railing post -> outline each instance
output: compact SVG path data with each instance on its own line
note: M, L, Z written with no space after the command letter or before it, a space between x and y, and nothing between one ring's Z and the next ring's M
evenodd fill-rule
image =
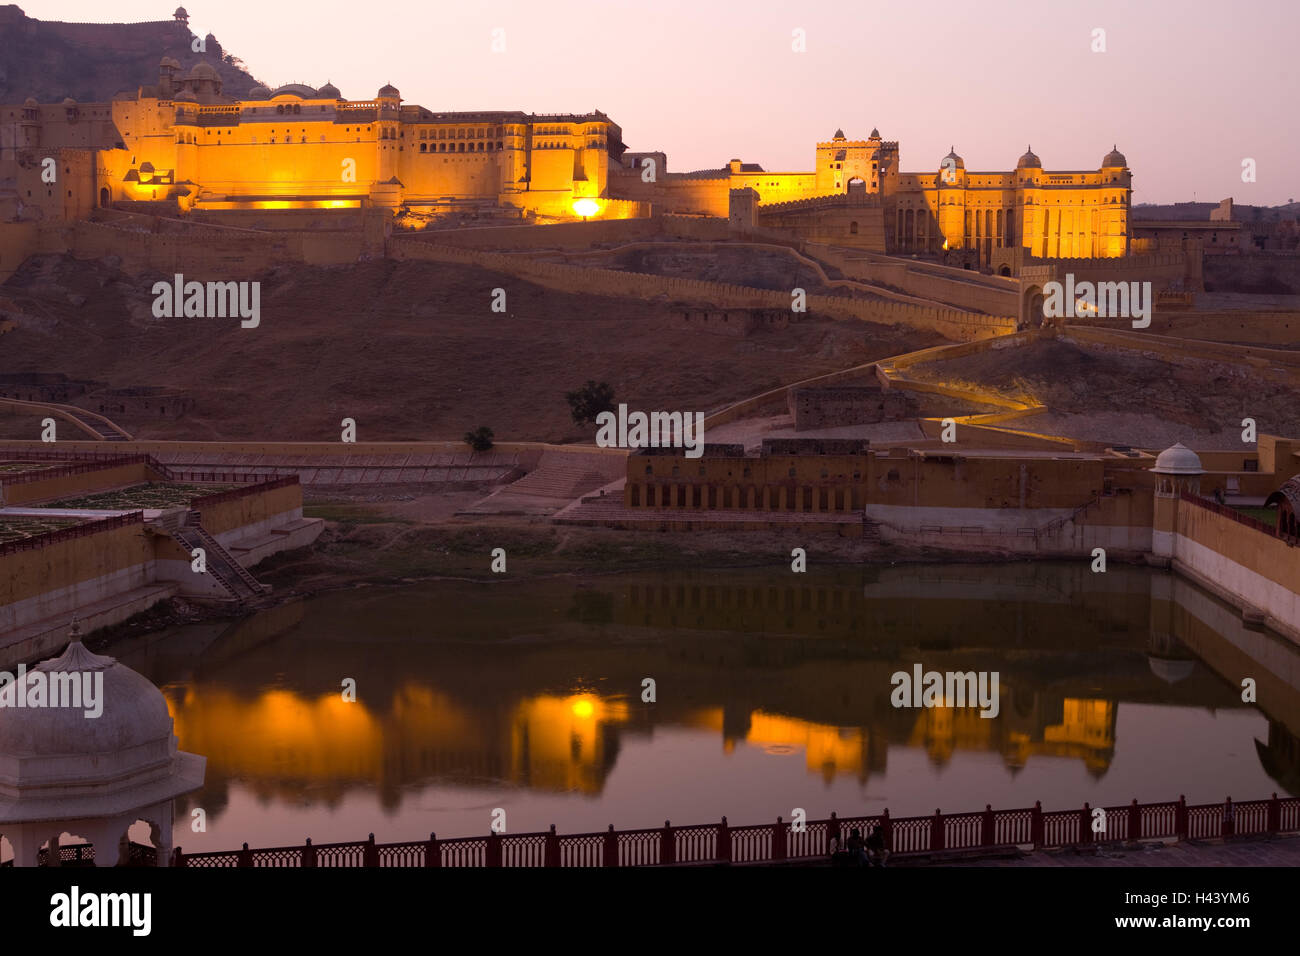
M772 859L775 861L785 861L788 857L788 853L787 832L781 816L777 818L772 840Z
M186 866L185 857L180 846L178 844L173 850L171 866L178 868Z
M1131 802L1128 813L1127 838L1130 841L1136 841L1142 839L1141 828L1141 814L1138 802L1135 797Z
M944 823L942 815L939 808L937 807L932 821L930 833L930 847L931 851L942 851L944 848Z
M546 834L544 848L544 866L549 867L559 867L561 863L560 845L555 825L551 823L548 834Z
M1036 801L1034 806L1031 811L1031 840L1034 848L1038 849L1042 847L1044 843L1044 824L1040 801Z
M732 852L730 830L728 825L726 816L724 815L718 828L717 835L717 851L718 859L723 862L730 863L732 859Z
M660 864L674 864L676 861L675 844L675 836L669 820L666 820L664 827L661 833Z
M237 867L253 867L253 861L252 854L246 841L242 846L242 849L238 855Z
M425 850L425 861L424 865L426 868L441 867L441 857L440 846L435 832L431 832Z
M893 848L892 835L892 823L887 806L882 813L881 820L882 834L884 841L885 847L892 852Z
M995 835L995 820L993 811L991 809L991 804L986 804L986 809L982 815L981 838L981 846L989 847L994 845Z
M317 856L316 849L313 845L310 837L307 837L303 851L301 864L302 868L317 867Z
M1231 797L1229 796L1225 801L1222 828L1222 837L1225 839L1235 836L1235 813Z
M1091 824L1091 810L1088 802L1085 802L1079 816L1079 844L1090 844L1094 842Z
M485 866L490 867L501 867L503 857L501 837L495 830L491 830L487 837L485 849Z
M363 866L373 868L379 866L379 861L378 852L375 843L375 837L373 833L369 833L368 840L363 849Z
M1281 812L1280 802L1276 792L1274 792L1269 802L1267 810L1267 821L1266 828L1268 833L1273 834L1277 834L1281 828Z
M613 825L611 822L604 837L603 850L603 865L606 867L615 867L619 866L619 852L618 837Z
M827 846L824 852L830 853L832 845L841 850L843 849L841 838L841 828L835 811L832 811L827 828Z
M1188 829L1188 818L1185 800L1185 795L1180 795L1179 800L1175 807L1175 835L1177 840L1182 841L1187 839Z

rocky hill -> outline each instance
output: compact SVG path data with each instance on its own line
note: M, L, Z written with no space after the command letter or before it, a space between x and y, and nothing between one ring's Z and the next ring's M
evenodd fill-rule
M57 102L69 96L81 102L110 100L117 92L129 91L157 81L159 60L165 55L176 58L185 70L205 61L218 69L227 95L239 97L258 84L238 59L226 53L213 35L205 36L202 53L193 51L195 36L184 22L173 19L134 23L69 23L31 19L16 5L0 6L0 103L20 103L30 95L42 103Z

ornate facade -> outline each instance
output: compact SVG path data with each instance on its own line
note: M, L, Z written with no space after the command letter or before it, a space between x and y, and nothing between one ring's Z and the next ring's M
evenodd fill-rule
M178 61L164 56L156 83L104 103L0 106L0 179L15 180L20 211L26 218L82 218L92 208L125 201L163 201L188 209L385 208L436 212L463 206L557 219L614 218L664 213L729 217L740 224L782 228L803 236L897 254L960 254L985 266L1018 266L1023 258L1088 258L1124 256L1129 252L1131 175L1123 155L1113 149L1095 170L1050 172L1030 149L1009 172L970 172L954 150L929 173L901 173L898 142L883 140L876 129L864 140L848 140L842 130L816 146L812 171L772 172L737 159L718 169L670 174L665 152L626 152L620 127L603 113L539 115L513 111L440 113L403 102L398 89L385 84L372 99L348 100L333 86L254 87L244 99L226 97L216 68L202 62L183 75ZM41 166L56 156L65 179L57 189Z

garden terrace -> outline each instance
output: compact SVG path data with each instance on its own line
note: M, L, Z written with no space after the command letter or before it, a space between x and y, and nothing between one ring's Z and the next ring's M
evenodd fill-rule
M166 482L150 482L89 495L49 502L43 507L111 510L162 509L188 507L194 498L228 490L231 485L201 485Z

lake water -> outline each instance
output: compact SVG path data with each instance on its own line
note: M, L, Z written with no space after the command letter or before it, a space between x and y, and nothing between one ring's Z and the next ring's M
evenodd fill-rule
M802 807L810 818L888 810L896 816L1030 806L1038 799L1046 809L1186 799L1204 802L1294 794L1300 785L1300 649L1275 635L1244 628L1234 610L1169 573L1117 566L1099 575L1082 565L1028 563L1006 565L910 566L812 571L713 570L485 584L443 583L331 593L233 623L182 627L117 644L108 651L164 689L182 748L208 758L205 788L178 804L175 841L187 851L357 840L373 831L380 842L483 834L500 807L509 833L542 830L554 822L560 832L712 822L725 815L733 825L770 821ZM999 714L989 720L975 707L895 708L891 675L919 664L927 671L998 672ZM207 833L190 832L190 810L206 811ZM1242 703L1244 678L1255 680L1259 704ZM654 680L655 702L642 701L646 678ZM342 699L348 679L356 682L357 702Z

